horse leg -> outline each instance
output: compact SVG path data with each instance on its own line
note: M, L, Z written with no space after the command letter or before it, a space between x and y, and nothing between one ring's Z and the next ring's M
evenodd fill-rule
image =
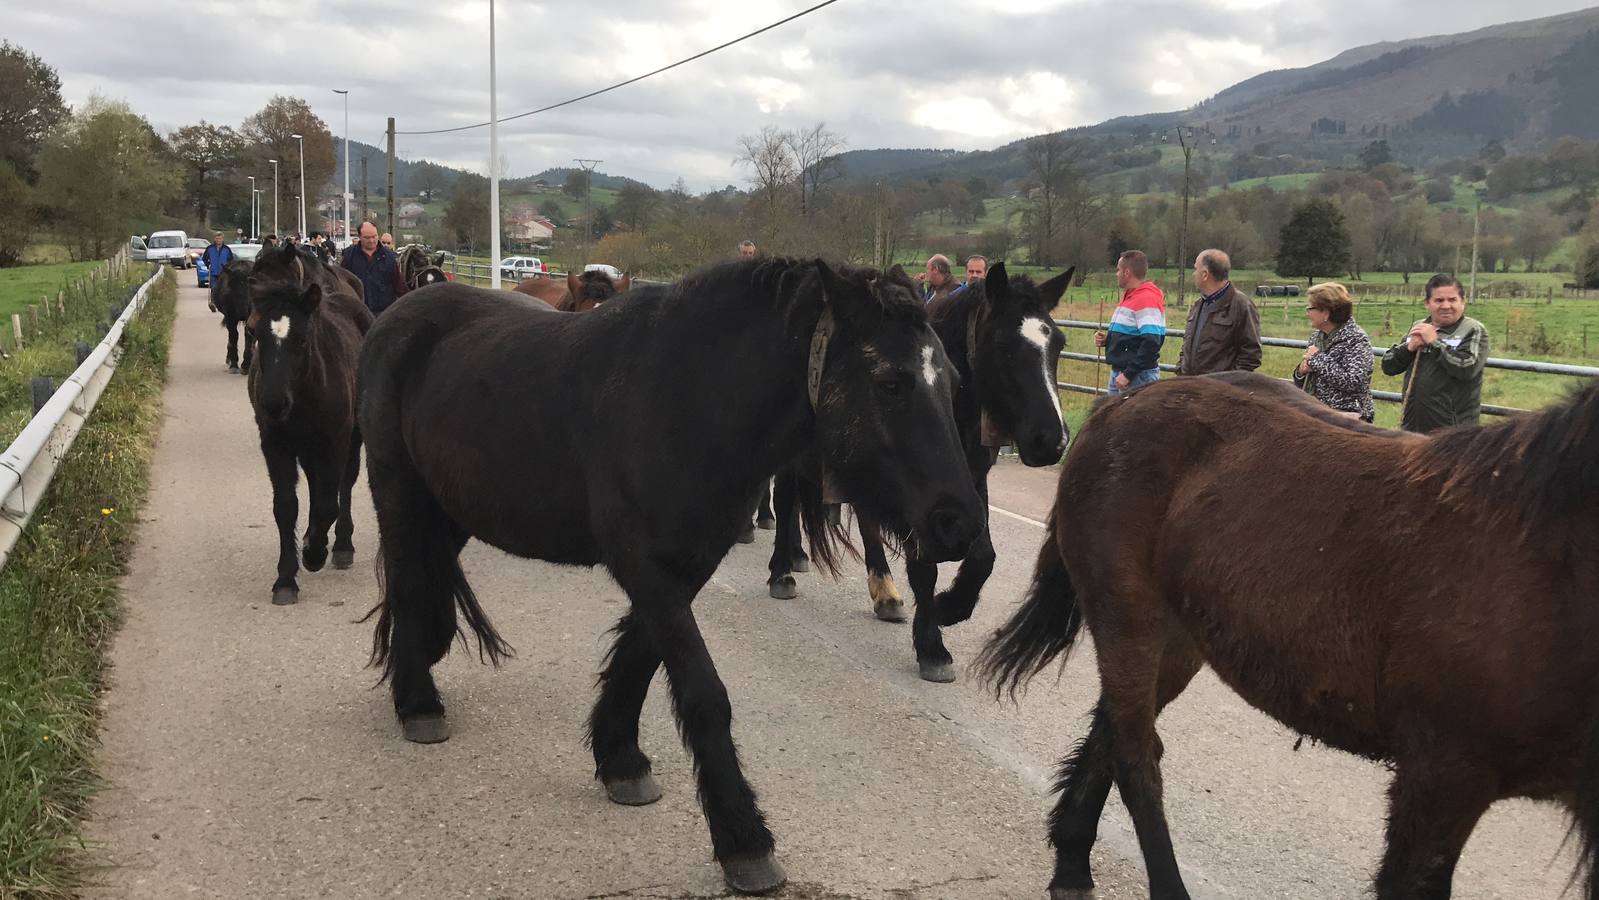
M297 577L299 556L295 538L298 510L297 486L298 478L297 460L293 448L274 431L262 436L261 446L273 492L273 513L280 543L277 578L273 585L272 604L287 605L298 601Z
M868 574L868 592L876 618L888 622L905 622L904 603L898 591L886 558L877 523L856 509L858 530L862 541L863 555Z
M756 516L756 510L760 502L760 497L758 493L750 496L746 503L744 516L741 520L736 543L744 544L755 543L755 527L754 520Z
M419 743L438 743L449 737L444 708L429 669L446 655L457 627L456 593L470 592L456 560L468 537L440 508L414 472L386 470L369 472L378 517L384 593L375 646L387 649L387 667L395 710L407 740Z
M762 490L757 509L756 523L758 528L765 530L773 530L775 526L775 517L771 502L772 498L772 481L768 479L762 483Z
M988 516L988 492L985 471L974 474L974 483L983 505L985 522L980 534L962 561L950 587L938 594L935 599L940 625L946 627L958 624L970 618L980 598L980 591L993 571L996 556L987 522Z
M242 364L240 369L241 373L247 374L251 367L253 359L256 340L253 332L247 327L243 329L244 333L243 341L244 347Z
M1050 900L1088 900L1095 885L1091 874L1090 855L1097 838L1097 828L1113 782L1114 769L1109 715L1103 700L1096 705L1088 734L1060 765L1056 788L1060 797L1051 814L1049 839L1056 852L1056 865L1050 886ZM1169 645L1163 655L1157 708L1162 709L1182 692L1203 664L1195 649ZM1163 750L1157 739L1156 754L1158 760Z
M1397 763L1395 778L1390 788L1387 846L1375 883L1377 900L1447 900L1451 894L1453 873L1459 857L1479 818L1496 798L1494 774L1437 752L1436 744L1428 743L1429 750L1402 756Z
M1171 627L1159 593L1118 572L1119 591L1104 604L1118 609L1118 615L1093 632L1101 677L1101 700L1109 719L1114 780L1134 824L1148 875L1151 900L1190 900L1177 864L1163 807L1163 785L1160 767L1161 745L1155 727L1166 637Z
M800 540L800 529L798 505L796 500L797 476L791 468L785 468L776 474L773 496L775 509L776 527L772 554L769 563L769 596L776 599L791 599L797 596L797 584L793 574L796 569L795 550Z
M332 555L332 562L335 569L350 569L354 562L352 501L354 485L359 477L361 461L361 445L359 429L352 429L348 457L339 481L337 499L338 507Z
M924 680L937 683L948 683L957 680L952 657L945 646L936 618L934 599L937 575L937 564L925 562L912 555L906 558L906 573L915 601L915 608L912 621L913 646L917 657L920 677Z
M225 363L231 373L239 373L238 362L238 334L240 322L230 317L224 321L224 326L227 332L227 347L225 357Z
M740 894L758 894L776 890L787 878L773 853L775 842L756 803L756 796L743 775L730 731L731 708L724 684L717 673L689 605L693 591L684 596L659 596L659 588L665 577L650 578L655 583L639 589L639 579L624 575L635 610L665 665L681 734L694 758L699 797L711 834L714 855L722 867L727 885ZM653 606L640 606L641 599Z
M595 758L597 778L601 780L611 800L621 805L638 806L653 803L661 797L661 790L652 775L651 761L638 747L638 722L651 680L661 663L661 657L633 616L628 614L620 620L614 630L617 636L608 656L607 665L599 677L600 695L591 712L588 729L588 742Z
M305 568L311 572L318 572L325 566L328 554L328 532L338 514L339 477L343 470L342 460L331 454L321 451L307 454L303 461L307 480L310 506L307 526L303 536L302 552Z

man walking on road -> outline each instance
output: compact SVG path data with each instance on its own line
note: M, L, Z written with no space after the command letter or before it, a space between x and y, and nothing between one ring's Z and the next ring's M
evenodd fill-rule
M208 271L208 305L212 312L216 311L215 301L218 290L219 278L224 267L233 260L234 254L225 243L221 232L215 232L211 245L206 248L202 256Z
M1219 249L1206 249L1197 257L1192 275L1202 298L1189 311L1178 363L1178 375L1196 375L1233 370L1253 371L1260 366L1262 352L1258 312L1250 299L1230 283L1230 257Z
M356 276L363 283L365 303L374 315L379 314L407 292L394 250L379 244L378 232L374 224L367 222L360 225L359 242L346 248L340 260L342 266Z

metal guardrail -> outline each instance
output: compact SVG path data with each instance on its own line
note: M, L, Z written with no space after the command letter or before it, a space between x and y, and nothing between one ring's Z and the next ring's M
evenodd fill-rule
M1599 367L1544 362L1538 361L1489 357L1485 364L1488 368L1577 377L1599 377ZM1303 349L1309 346L1309 341L1270 337L1261 337L1262 346ZM1106 394L1109 390L1104 387L1057 382L1057 389L1086 394ZM1054 322L1059 327L1093 331L1102 329L1104 325L1083 320L1058 319ZM1486 415L1507 416L1527 412L1518 408L1484 404L1480 409ZM1105 362L1102 355L1067 352L1061 355L1066 359L1097 364ZM1373 399L1391 402L1402 402L1403 397L1399 392L1372 390ZM1184 336L1183 331L1167 328L1166 337L1181 340ZM1176 366L1164 363L1159 365L1160 371L1176 373ZM1374 359L1380 359L1386 351L1373 346Z
M112 376L120 358L119 343L128 324L142 311L152 286L166 274L166 268L159 266L138 289L100 342L35 415L0 457L0 569L7 563L12 549L43 499L59 463L65 457Z

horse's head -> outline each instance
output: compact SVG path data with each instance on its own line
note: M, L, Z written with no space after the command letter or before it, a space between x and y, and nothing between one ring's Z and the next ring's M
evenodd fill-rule
M249 281L253 266L253 262L245 260L232 260L224 266L220 272L213 275L217 282L217 307L224 317L243 315L248 308L250 287Z
M818 259L816 266L826 308L812 344L807 386L814 391L817 438L829 474L839 482L852 503L875 518L929 561L961 559L983 528L985 512L973 484L953 418L952 395L957 374L929 325L913 284L901 271L886 275L870 269L836 272Z
M631 287L631 276L625 275L615 283L604 271L592 270L581 274L569 273L567 277L567 289L575 311L580 312L592 309Z
M1075 268L1037 286L1026 276L1008 277L1002 261L993 266L982 286L982 305L971 313L980 317L974 333L976 349L968 345L980 403L1003 432L1014 437L1021 460L1028 466L1051 465L1059 460L1069 437L1061 412L1057 384L1058 363L1066 340L1053 322L1052 311L1071 281Z
M309 340L314 323L313 318L322 299L322 288L314 259L307 261L290 246L262 251L249 280L250 307L247 325L257 342L256 359L250 371L251 397L259 419L269 423L281 423L288 418L292 410L296 392L302 385L311 360Z

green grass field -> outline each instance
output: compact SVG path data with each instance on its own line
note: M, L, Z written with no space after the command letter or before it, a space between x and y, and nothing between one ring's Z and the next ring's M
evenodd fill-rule
M26 307L39 301L46 296L54 298L67 282L77 279L96 266L99 262L65 262L63 263L27 265L0 270L0 317L8 320L11 314L24 311Z

